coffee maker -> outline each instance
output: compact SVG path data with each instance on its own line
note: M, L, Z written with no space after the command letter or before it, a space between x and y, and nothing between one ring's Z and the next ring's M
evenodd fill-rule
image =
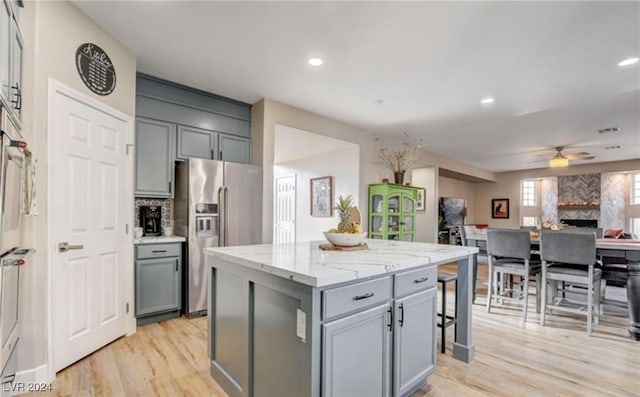
M160 206L140 206L140 225L143 229L143 236L161 236L161 227L162 211Z

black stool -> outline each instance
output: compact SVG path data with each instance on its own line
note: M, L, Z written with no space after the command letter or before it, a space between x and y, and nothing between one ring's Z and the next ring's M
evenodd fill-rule
M442 284L441 313L437 314L440 320L437 324L438 327L441 328L441 353L445 353L446 349L446 330L449 326L457 324L457 319L454 312L453 316L446 314L446 306L447 284L448 282L455 281L455 287L457 291L457 274L443 273L438 272L438 282ZM456 308L457 306L457 298L456 300Z

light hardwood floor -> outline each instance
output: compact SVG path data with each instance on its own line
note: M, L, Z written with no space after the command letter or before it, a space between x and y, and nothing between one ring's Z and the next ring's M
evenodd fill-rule
M628 339L626 311L607 306L599 325L595 326L591 337L587 336L584 317L550 316L547 326L540 327L532 298L527 325L520 325L520 310L497 308L487 315L484 303L486 288L481 284L477 301L473 308L473 335L476 347L476 360L469 365L451 358L451 342L453 338L453 326L448 329L446 355L437 354L437 372L429 378L429 384L413 396L640 396L640 343ZM59 373L53 384L53 392L31 394L39 396L226 396L225 392L210 378L206 344L207 318L189 320L182 318L139 327L136 335L122 338ZM452 288L449 292L451 303L454 295ZM452 266L449 271L456 272Z

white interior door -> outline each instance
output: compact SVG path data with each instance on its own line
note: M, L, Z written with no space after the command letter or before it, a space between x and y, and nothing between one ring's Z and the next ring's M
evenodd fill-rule
M295 224L296 202L296 176L292 176L276 178L275 223L275 231L274 235L276 243L290 243L295 241Z
M125 334L126 326L127 268L133 266L127 246L129 239L125 234L126 223L130 216L130 181L131 163L127 158L127 122L56 90L51 97L49 112L51 119L51 172L50 176L52 195L51 212L50 216L53 247L52 262L53 361L56 372ZM58 247L68 242L69 250Z

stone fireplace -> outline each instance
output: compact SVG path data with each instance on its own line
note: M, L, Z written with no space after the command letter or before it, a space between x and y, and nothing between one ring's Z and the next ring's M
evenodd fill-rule
M584 222L574 222L574 226L585 227L598 227L600 220L601 178L601 173L567 176L558 176L558 218L569 225L573 221L586 221ZM595 224L595 226L585 226ZM584 226L577 225L582 223Z

